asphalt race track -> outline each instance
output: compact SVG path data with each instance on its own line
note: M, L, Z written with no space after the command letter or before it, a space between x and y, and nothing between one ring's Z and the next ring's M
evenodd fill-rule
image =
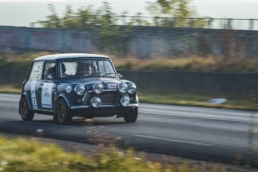
M95 118L92 123L81 118L76 118L71 125L63 126L52 120L52 116L40 115L36 114L32 122L23 122L18 112L18 103L20 96L12 94L0 94L0 131L5 132L45 137L50 138L73 141L83 143L92 143L92 138L96 143L96 138L102 138L108 136L112 136L118 138L117 145L122 148L129 145L137 150L142 150L147 152L160 153L194 159L205 160L228 163L233 164L237 161L245 164L248 153L248 130L250 123L250 112L240 111L190 107L148 104L140 103L138 119L136 123L128 124L124 122L123 118L117 118L113 117L107 118ZM254 119L255 133L253 141L254 150L258 150L257 125L258 119ZM257 154L254 154L254 159L258 160ZM240 162L237 157L242 157Z

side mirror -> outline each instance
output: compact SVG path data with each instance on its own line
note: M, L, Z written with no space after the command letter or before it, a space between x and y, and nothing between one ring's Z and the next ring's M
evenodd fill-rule
M118 74L119 79L122 80L123 78L124 77L120 74Z
M25 84L27 80L24 80L22 83L22 85L26 85Z

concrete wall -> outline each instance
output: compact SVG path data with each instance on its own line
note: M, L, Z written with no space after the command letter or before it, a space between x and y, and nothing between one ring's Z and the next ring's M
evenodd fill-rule
M145 27L141 28L139 27L134 29L130 36L129 47L129 55L144 58L163 57L167 57L174 58L172 57L191 56L204 56L213 55L219 57L224 56L228 58L243 57L254 57L258 56L258 31L230 30L210 29L206 29L174 28L159 28Z
M0 29L0 51L3 52L13 51L17 52L38 51L44 51L67 52L82 52L91 53L95 51L95 49L92 37L96 37L94 32L81 31L81 32L69 30L46 29L29 28L21 27L14 27L2 26Z
M175 91L188 93L207 94L229 95L248 96L252 94L258 95L258 74L252 74L230 73L203 73L187 72L165 71L129 71L121 70L117 71L125 77L123 78L133 81L137 85L138 89L143 90Z
M16 27L0 26L0 52L4 52L8 51L15 52L42 51L67 52L103 53L116 54L119 50L120 55L127 56L132 56L142 58L167 57L171 58L184 56L205 56L209 55L232 57L253 57L258 56L258 31L219 30L213 29L190 29L151 27L135 27L129 35L128 39L115 39L105 45L102 45L97 31L90 30L86 31L71 30L51 29ZM97 48L102 46L102 49Z
M124 78L132 81L136 84L138 89L143 90L158 90L162 91L166 90L183 92L188 93L208 94L225 95L235 95L248 96L252 94L258 95L258 74L252 74L230 73L203 73L187 72L165 71L135 71L119 70L118 73L122 74ZM19 67L15 66L8 65L0 68L0 84L14 84L21 85L22 81L28 76L29 70L29 66L24 67L24 66Z

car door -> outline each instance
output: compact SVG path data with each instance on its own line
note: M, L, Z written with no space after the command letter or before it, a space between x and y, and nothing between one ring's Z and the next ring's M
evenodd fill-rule
M55 62L53 61L45 61L44 66L42 80L41 79L38 83L39 96L38 94L39 100L39 105L41 110L48 111L52 111L54 107L54 105L53 107L56 90L56 86L55 73L56 73Z
M34 110L38 110L40 101L39 103L38 91L38 87L39 81L40 81L42 77L43 61L35 61L32 66L31 72L28 81L26 83L24 90L27 91L27 92L29 96L28 98L30 99L32 109Z

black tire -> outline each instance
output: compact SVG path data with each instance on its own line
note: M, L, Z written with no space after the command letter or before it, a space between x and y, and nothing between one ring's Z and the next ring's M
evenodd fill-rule
M59 120L58 119L56 112L53 116L53 120L55 121Z
M133 123L136 122L138 115L138 107L135 107L135 108L128 111L124 116L124 118L125 122L129 123Z
M22 97L20 107L21 117L23 121L31 121L34 117L34 113L29 107L28 101L27 101L26 97Z
M57 101L57 105L56 108L57 106L56 113L57 119L60 124L67 124L71 123L72 119L72 116L71 111L66 102L64 99L60 99Z

